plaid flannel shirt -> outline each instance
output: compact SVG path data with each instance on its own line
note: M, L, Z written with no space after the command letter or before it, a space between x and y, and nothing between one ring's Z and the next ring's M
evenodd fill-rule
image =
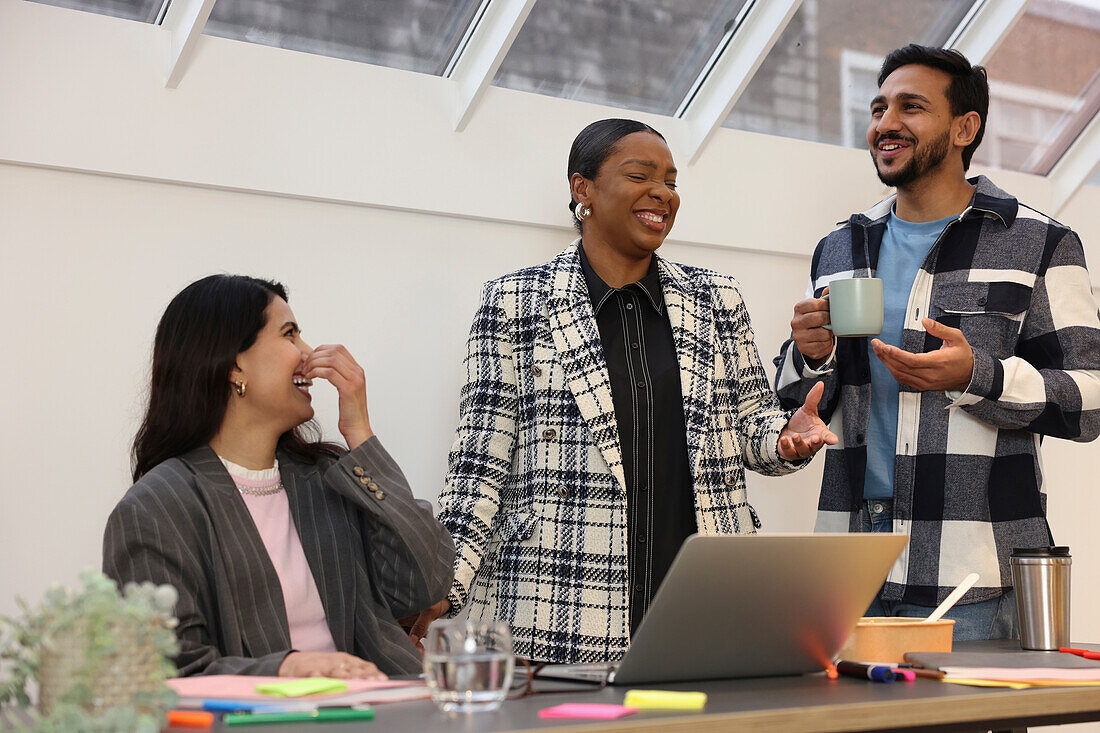
M969 206L948 225L924 260L912 287L904 322L902 348L914 353L935 351L943 342L925 333L920 320L926 316L962 331L974 352L973 376L965 392L919 391L901 384L896 445L893 530L911 537L882 590L882 598L934 607L972 570L982 578L961 600L968 604L999 596L1012 585L1008 558L1013 548L1051 544L1039 448L1044 435L1089 442L1100 433L1100 322L1080 242L1073 230L1025 206L981 176L971 180L977 188ZM867 453L865 441L871 402L868 338L840 338L830 359L818 370L810 369L790 339L775 360L777 391L784 406L799 405L815 382L826 382L821 414L841 441L827 450L817 523L817 531L859 531ZM812 259L810 293L817 298L832 279L873 276L893 197L851 218L819 243Z
M467 604L474 620L503 620L511 625L516 653L532 659L565 663L615 661L626 650L629 632L626 490L616 418L599 332L578 256L578 241L548 263L504 276L487 284L471 329L457 435L451 452L439 519L452 534L457 548L455 581L449 597L454 613ZM680 368L689 463L694 481L696 515L699 533L753 533L760 523L747 498L744 467L769 475L785 474L806 464L783 461L776 453L777 436L790 417L779 406L757 354L747 310L733 278L659 259L658 268Z

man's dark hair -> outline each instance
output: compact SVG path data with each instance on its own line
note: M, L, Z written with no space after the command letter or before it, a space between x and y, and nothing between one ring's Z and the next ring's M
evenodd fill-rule
M943 71L952 77L946 92L953 116L959 116L971 111L977 112L981 120L979 130L971 144L966 147L961 155L964 169L968 169L972 157L984 135L989 103L989 88L986 70L981 66L972 66L963 54L955 50L911 44L888 53L884 60L877 80L880 87L889 75L902 66L913 64L923 65Z
M573 143L569 154L567 176L570 181L573 174L577 173L590 180L594 180L602 164L615 150L619 140L628 135L638 132L652 133L664 140L664 136L652 127L641 122L628 119L604 119L589 124L578 134ZM581 233L581 222L573 218L576 230ZM569 204L570 212L574 210L577 204L571 198Z

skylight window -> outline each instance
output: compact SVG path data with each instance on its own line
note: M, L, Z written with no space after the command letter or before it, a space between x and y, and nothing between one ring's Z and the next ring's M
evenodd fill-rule
M670 115L675 114L746 2L742 0L539 0L534 6L492 83L497 86L634 110Z
M939 47L946 43L973 5L972 0L804 0L727 118L725 127L854 147L863 147L869 117L868 106L876 91L878 70L886 53L909 42Z
M1100 108L1100 0L1033 0L987 64L990 81L990 109L985 138L975 154L975 163L1042 175L1047 175Z
M31 0L38 3L54 6L78 10L104 15L149 23L155 22L158 18L163 0Z
M204 31L212 35L310 53L437 75L442 75L481 6L481 0L217 0Z

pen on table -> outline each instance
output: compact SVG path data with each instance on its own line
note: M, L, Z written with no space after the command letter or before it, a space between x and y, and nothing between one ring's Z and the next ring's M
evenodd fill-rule
M894 672L890 667L881 665L871 665L841 660L837 660L835 667L837 672L843 675L866 679L879 682L891 682L895 680L896 676Z
M240 700L209 699L202 702L202 709L209 712L220 713L247 712L313 712L319 708L316 704L303 701L271 702Z
M369 720L374 719L374 710L359 710L348 708L324 708L311 712L259 713L230 713L224 716L223 723L227 726L279 723L288 722L311 722Z
M896 671L909 672L918 677L930 679L942 680L945 676L945 673L939 670L929 669L908 663L882 663L883 666L888 666Z
M1100 660L1100 652L1083 649L1064 647L1060 647L1058 651L1061 653L1066 653L1075 655L1086 659L1095 660Z

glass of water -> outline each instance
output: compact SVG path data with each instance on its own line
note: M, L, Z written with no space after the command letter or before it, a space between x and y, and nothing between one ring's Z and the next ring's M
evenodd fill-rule
M424 668L426 681L434 701L446 712L464 712L489 711L499 708L508 694L514 667L513 646L509 627L501 622L479 622L463 620L435 621L429 628L424 644Z

